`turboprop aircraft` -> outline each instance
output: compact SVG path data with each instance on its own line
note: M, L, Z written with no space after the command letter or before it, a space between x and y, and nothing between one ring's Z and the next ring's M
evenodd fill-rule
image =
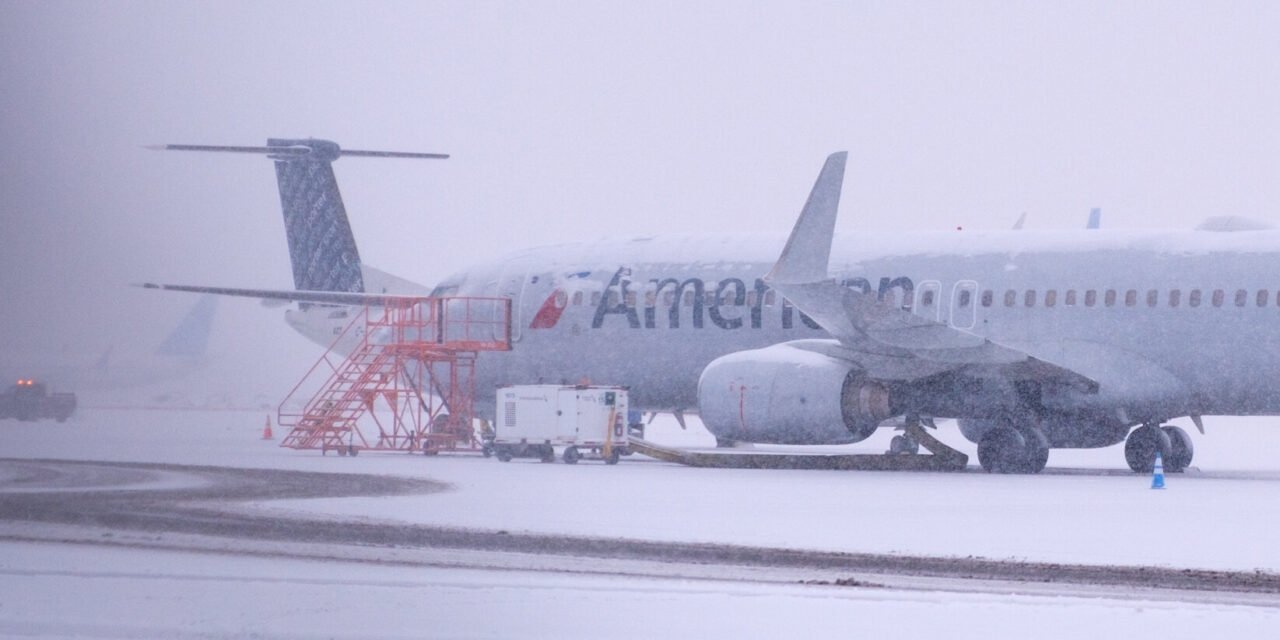
M1125 441L1125 459L1134 471L1150 471L1159 451L1167 471L1183 470L1192 462L1193 444L1186 431L1163 423L1188 415L1202 431L1202 415L1280 414L1280 391L1271 381L1280 357L1280 291L1269 270L1280 258L1280 233L1252 221L1217 220L1191 231L1123 232L1113 230L834 234L846 154L829 156L789 237L765 235L652 236L537 248L465 269L434 286L431 296L500 296L512 299L511 351L480 354L475 370L478 390L512 384L589 382L630 386L632 405L648 411L696 412L719 442L835 444L861 441L894 419L955 418L987 471L1033 473L1044 469L1051 449L1104 447ZM249 150L270 155L276 164L298 291L171 285L146 286L299 302L287 317L295 329L326 346L348 321L348 305L384 304L411 283L387 276L370 292L371 270L361 265L329 163L343 155L375 155L379 152L347 152L324 140L271 140L267 147L169 147L202 150ZM477 413L492 418L493 405L481 403ZM401 157L440 157L435 154L397 154Z

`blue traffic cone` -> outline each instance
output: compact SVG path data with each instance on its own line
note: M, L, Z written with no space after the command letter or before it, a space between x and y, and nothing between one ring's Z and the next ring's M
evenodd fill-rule
M1157 451L1154 465L1151 489L1164 489L1165 485L1162 458L1161 454Z

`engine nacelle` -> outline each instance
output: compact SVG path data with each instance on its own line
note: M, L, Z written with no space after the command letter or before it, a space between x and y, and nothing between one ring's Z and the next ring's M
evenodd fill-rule
M713 361L703 370L698 387L700 416L707 429L718 438L741 441L780 444L841 444L860 441L870 436L881 422L893 415L887 387L866 379L850 363L785 343L761 349L731 353Z

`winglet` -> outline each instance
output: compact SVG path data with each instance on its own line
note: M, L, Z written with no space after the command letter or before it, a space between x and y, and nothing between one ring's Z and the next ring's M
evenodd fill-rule
M771 282L794 283L816 282L827 278L831 246L841 192L847 156L847 152L837 152L828 156L796 224L777 262L765 279Z

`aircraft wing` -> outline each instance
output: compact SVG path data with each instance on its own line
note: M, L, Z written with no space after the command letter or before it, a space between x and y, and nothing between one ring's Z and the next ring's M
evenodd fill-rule
M874 376L889 379L915 379L962 367L993 368L1008 377L1058 382L1089 392L1097 391L1097 382L1078 372L1032 357L1028 353L911 313L873 293L867 294L845 287L828 277L829 258L845 165L845 152L830 155L779 259L765 281L840 342L845 351L839 356L856 362Z
M142 288L254 298L265 301L292 302L337 305L366 306L384 306L398 302L420 300L423 296L352 292L254 289L144 283L137 286Z

